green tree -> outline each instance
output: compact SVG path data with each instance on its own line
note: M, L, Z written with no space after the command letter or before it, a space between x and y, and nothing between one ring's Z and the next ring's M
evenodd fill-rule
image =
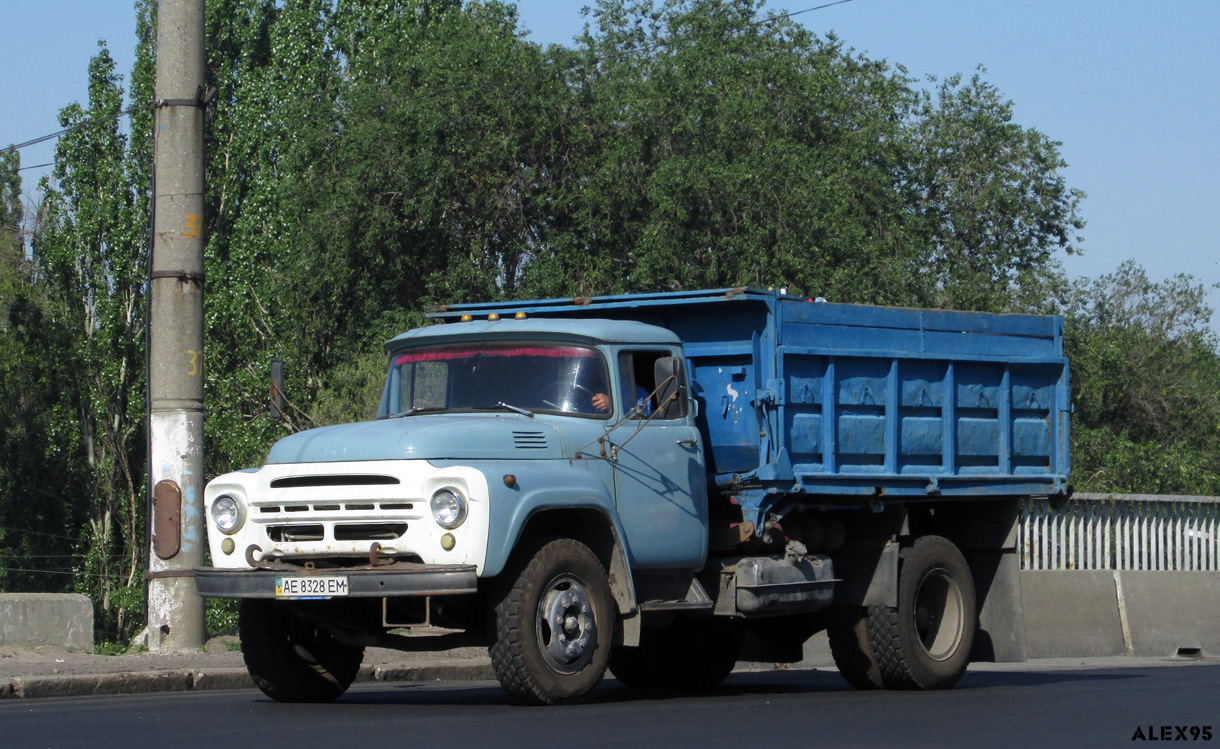
M758 0L666 2L604 0L595 9L596 28L588 27L575 52L561 57L581 116L571 137L575 177L562 185L551 243L526 273L539 293L628 291L744 285L789 286L843 300L897 301L905 298L901 173L904 156L900 125L915 100L904 76L844 49L837 39L821 40L790 20L764 17Z
M206 375L205 468L210 475L260 460L267 446L282 433L265 420L270 362L278 353L288 362L288 371L311 385L318 375L302 366L314 352L306 331L295 329L284 312L298 307L295 280L284 265L299 231L284 210L293 188L318 189L292 180L294 150L299 142L317 142L321 137L307 137L315 128L327 133L333 130L336 63L326 36L330 23L331 3L310 0L282 3L265 0L224 0L207 4L208 81L219 89L207 119L207 223L205 320L208 351L220 354L209 357ZM290 411L291 428L312 425L297 411ZM323 315L330 310L316 309L304 314ZM301 391L289 392L295 404Z
M54 422L49 418L49 409L60 396L56 374L64 369L46 354L60 341L62 332L47 314L47 302L26 256L19 156L15 151L0 152L0 591L57 591L69 589L75 540L68 532L82 519L73 504L63 498L72 496L65 457L55 442Z
M305 221L301 259L322 257L321 247L329 248L331 276L345 280L329 294L346 293L339 330L367 343L379 342L406 322L400 311L384 316L410 299L415 310L428 303L518 294L521 270L549 213L547 194L554 177L551 167L555 151L565 145L557 127L567 94L562 78L549 68L539 48L521 39L514 8L500 3L412 2L392 14L371 10L375 3L341 3L337 38L349 84L341 96L334 150L303 174L309 183L329 186L325 193L308 195L299 210Z
M966 84L956 75L945 80L934 92L923 92L909 132L915 152L910 177L919 231L915 234L923 249L915 277L921 280L920 304L956 308L1000 311L1013 307L1024 288L1041 285L1054 271L1054 252L1077 253L1078 232L1085 225L1078 212L1084 193L1068 187L1061 171L1066 165L1058 151L1060 144L1036 130L1024 128L1013 121L1012 104L977 73Z
M23 213L21 201L20 157L18 152L14 150L0 151L0 273L2 278L12 278L24 257L24 249L21 232Z
M1000 309L1021 305L1020 288L1055 273L1054 250L1073 250L1080 194L1064 185L1057 143L1012 121L1011 105L977 75L967 85L952 77L934 93L919 90L903 69L857 54L832 35L822 39L783 16L765 14L761 0L600 0L576 50L551 52L552 65L561 66L573 96L561 162L552 164L551 208L524 274L531 295L594 293L747 285L787 287L841 301Z
M74 500L86 520L81 534L77 589L90 595L100 607L102 632L112 637L125 634L141 620L132 609L142 600L143 522L145 512L144 423L144 298L148 251L147 154L128 154L128 137L121 132L118 121L124 94L105 44L89 64L89 107L74 104L61 111L60 120L65 127L84 125L61 137L56 147L55 186L43 181L42 225L33 245L35 261L55 328L64 333L42 354L60 368L62 398L48 408L55 448L69 454Z
M1076 408L1073 420L1073 467L1076 484L1081 490L1220 495L1220 354L1215 333L1208 327L1212 312L1205 303L1205 289L1189 276L1181 274L1163 282L1153 282L1134 261L1126 261L1115 273L1082 283L1074 307L1069 314L1065 347L1071 360L1073 398Z
M209 69L219 93L209 119L208 345L225 352L208 373L208 408L209 472L257 460L280 430L265 421L269 360L281 355L290 377L288 429L371 416L367 395L385 375L380 343L422 320L421 308L431 301L511 295L549 210L545 198L550 152L559 146L552 123L567 92L561 77L549 70L539 48L520 39L514 8L499 3L409 2L389 6L378 2L271 2L234 0L209 6Z
M6 423L5 414L11 414L21 393L21 388L14 388L13 378L20 369L15 365L19 357L19 344L11 316L15 300L24 288L22 269L24 254L21 232L22 207L21 203L20 156L16 150L0 150L0 431L0 484L0 590L10 590L11 579L19 573L9 571L23 569L19 553L20 533L14 526L18 526L15 488L20 484L20 477L15 476L13 448L20 447L24 440L10 440L8 428L18 426Z

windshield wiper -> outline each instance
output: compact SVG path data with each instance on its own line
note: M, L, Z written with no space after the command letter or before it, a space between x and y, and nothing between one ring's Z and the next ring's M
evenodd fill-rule
M496 403L494 407L506 409L519 414L532 418L534 417L534 413L527 409L509 404L501 401Z
M425 412L434 412L448 410L443 407L431 406L433 407L413 407L401 412L389 415L382 418L401 418Z

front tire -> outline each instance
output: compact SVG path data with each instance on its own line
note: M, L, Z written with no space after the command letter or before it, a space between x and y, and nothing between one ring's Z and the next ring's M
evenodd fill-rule
M255 683L264 694L280 702L329 702L344 693L356 678L365 649L341 644L329 633L316 627L312 620L287 604L264 599L243 599L239 611L239 631L244 661Z
M869 608L868 626L885 686L900 689L946 689L957 683L966 671L977 625L976 593L968 564L959 550L947 539L937 536L924 536L902 552L898 591L898 607L873 606Z
M572 539L550 539L537 545L532 555L525 556L494 607L495 638L489 650L496 677L515 701L530 704L565 704L579 702L599 684L605 673L614 627L614 605L606 574L600 561L586 545Z

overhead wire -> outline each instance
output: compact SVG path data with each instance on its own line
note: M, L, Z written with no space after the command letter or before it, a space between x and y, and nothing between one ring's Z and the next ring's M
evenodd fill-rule
M24 534L42 536L64 540L73 541L78 541L81 539L72 537L24 529L11 527L0 526L0 530Z
M773 24L783 20L788 20L795 16L855 1L853 0L833 0L835 1L797 11L787 12L775 15L771 15L766 18L756 20L748 24L749 29ZM642 46L640 51L649 52L654 51L665 44L665 40L659 40L651 44Z
M17 572L39 574L69 575L94 579L101 579L104 577L121 577L125 574L121 571L109 575L105 575L93 572L70 570L35 569L15 567L0 567L0 572Z
M18 572L42 574L77 575L75 571L52 570L45 570L22 568L18 568L0 567L0 571L5 572ZM96 577L98 576L90 573L79 573L87 577Z
M835 0L835 1L814 7L789 13L783 16L785 18L790 18L794 16L843 4L854 1L852 0Z
M42 136L20 143L10 145L1 149L0 152L12 152L56 138L66 135L93 124L98 124L117 119L130 114L139 107L133 106L114 114L95 117L91 117L59 131Z

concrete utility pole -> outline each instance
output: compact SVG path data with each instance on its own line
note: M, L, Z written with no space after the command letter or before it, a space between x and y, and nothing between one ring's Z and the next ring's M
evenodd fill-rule
M150 295L149 388L150 482L152 493L148 604L148 648L155 652L199 650L204 642L203 602L197 595L191 568L202 565L205 539L203 509L203 247L203 208L204 0L160 0L156 54L156 106L154 130L154 231Z

